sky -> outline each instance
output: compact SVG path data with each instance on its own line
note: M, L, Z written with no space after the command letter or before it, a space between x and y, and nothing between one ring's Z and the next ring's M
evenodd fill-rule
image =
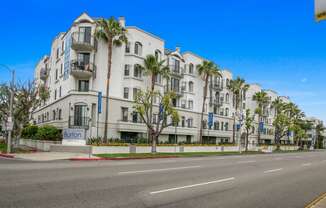
M203 0L199 1L165 0L148 1L142 0L114 0L64 0L48 1L30 0L26 1L16 0L12 1L2 1L0 9L1 26L0 31L0 64L6 64L17 71L18 80L22 82L33 79L33 70L38 60L44 55L49 53L52 39L60 32L67 30L74 19L84 12L94 17L126 16L126 25L139 27L160 37L164 40L167 48L174 48L179 45L182 51L191 51L201 56L212 60L222 68L232 70L234 77L241 76L249 83L260 83L264 89L273 89L281 95L290 96L291 100L298 104L308 116L316 116L326 121L326 30L326 21L318 23L314 20L314 0L306 0L287 1L281 0L266 1L258 0ZM9 72L0 67L0 82L7 82L10 78Z

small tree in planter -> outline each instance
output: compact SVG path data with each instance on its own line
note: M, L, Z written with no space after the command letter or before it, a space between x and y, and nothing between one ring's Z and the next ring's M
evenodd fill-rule
M174 124L179 122L179 116L177 110L173 106L171 100L177 96L172 92L168 92L163 95L159 92L145 91L146 92L140 91L137 95L135 101L134 110L139 114L141 119L145 124L149 130L151 140L152 148L152 152L155 153L156 151L156 147L158 140L158 138L164 129ZM160 105L157 109L153 110L153 114L156 110L156 114L158 115L156 122L152 122L150 118L151 118L150 113L152 108L151 101L156 96L159 100ZM171 118L170 123L167 119Z

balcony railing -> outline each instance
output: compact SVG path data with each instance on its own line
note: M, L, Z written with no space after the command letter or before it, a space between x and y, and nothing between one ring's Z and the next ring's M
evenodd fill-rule
M72 33L72 46L71 44L72 49L80 51L89 51L96 50L97 46L97 42L95 37L94 39L94 36L84 32L76 32Z
M213 99L215 100L211 100L210 103L211 107L213 105L220 107L223 105L224 101L221 99Z
M184 73L184 71L183 67L182 67L175 65L169 65L170 73L172 76L182 77Z
M79 116L70 116L69 119L69 127L72 128L81 128L88 129L89 127L89 123L90 119L89 117Z
M223 85L219 83L211 83L210 86L211 89L218 91L222 91L223 89Z
M71 65L71 74L79 78L88 78L92 76L96 69L96 65L92 63L86 63L83 61L76 60L72 60Z

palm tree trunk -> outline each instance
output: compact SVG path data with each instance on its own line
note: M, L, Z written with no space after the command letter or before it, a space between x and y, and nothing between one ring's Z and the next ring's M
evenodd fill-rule
M108 132L108 125L109 107L109 95L110 79L111 75L112 59L112 38L109 38L108 43L108 70L107 75L106 92L106 107L105 118L104 135L104 142L107 142L108 140L107 136Z
M203 116L205 107L205 103L207 95L208 78L210 76L206 75L205 82L204 90L204 94L202 108L200 123L200 134L199 136L200 142L202 145L203 141L202 135L203 133Z
M149 123L152 124L153 120L152 118L153 104L153 95L155 84L155 77L153 74L151 77L151 94L152 92L150 109L149 121L150 119ZM157 139L153 137L152 132L151 134L149 128L148 130L149 134L148 135L148 140L152 142L152 145L154 145L154 141L152 140L156 139L155 140ZM156 141L155 142L156 144Z
M261 129L260 128L261 116L259 116L258 119L258 140L257 142L258 146L261 138Z
M249 138L248 140L249 136L249 129L246 129L246 139L245 150L247 153L248 149L248 144Z
M232 131L233 135L233 138L232 143L235 144L235 140L236 130L236 116L234 113L233 118L233 133Z

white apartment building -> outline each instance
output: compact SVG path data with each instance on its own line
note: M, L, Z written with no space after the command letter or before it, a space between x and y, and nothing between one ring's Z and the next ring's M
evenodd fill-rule
M154 54L168 65L172 75L170 79L166 80L161 77L157 77L155 89L163 93L167 90L174 90L178 96L172 102L179 112L180 121L177 127L169 127L165 129L159 139L162 142L195 142L199 140L200 115L202 106L204 82L198 74L195 67L205 59L189 51L182 53L179 47L174 50L165 49L165 41L158 37L137 27L126 25L125 18L119 18L119 23L127 29L128 44L113 49L109 104L108 138L119 138L126 141L133 141L137 138L146 138L147 130L140 118L133 110L134 98L138 90L144 90L150 87L150 78L143 73L139 66L143 64L145 57L150 54ZM32 114L34 123L38 125L51 124L61 129L68 128L81 128L86 129L87 138L103 136L104 132L107 65L107 47L106 43L94 37L95 27L95 20L83 12L72 24L68 31L61 33L53 40L50 55L42 58L35 69L35 76L36 84L44 84L50 90L50 98ZM204 141L209 143L232 142L233 138L233 116L235 112L232 93L227 89L228 84L233 77L232 73L227 70L222 70L222 77L214 77L210 78L208 97L205 104L204 129L203 133ZM272 126L273 116L272 110L269 105L264 120L266 124L264 132L259 143L273 143L274 135ZM259 84L251 84L247 93L243 105L253 113L257 104L251 99L254 93L262 90ZM208 112L214 112L214 124L211 128L207 127ZM258 127L253 129L253 134L249 137L252 144L257 143ZM98 92L102 92L103 97L101 101L102 113L98 113ZM275 91L267 90L272 100L279 96ZM157 119L157 107L153 114L153 120ZM160 105L156 101L155 106Z

